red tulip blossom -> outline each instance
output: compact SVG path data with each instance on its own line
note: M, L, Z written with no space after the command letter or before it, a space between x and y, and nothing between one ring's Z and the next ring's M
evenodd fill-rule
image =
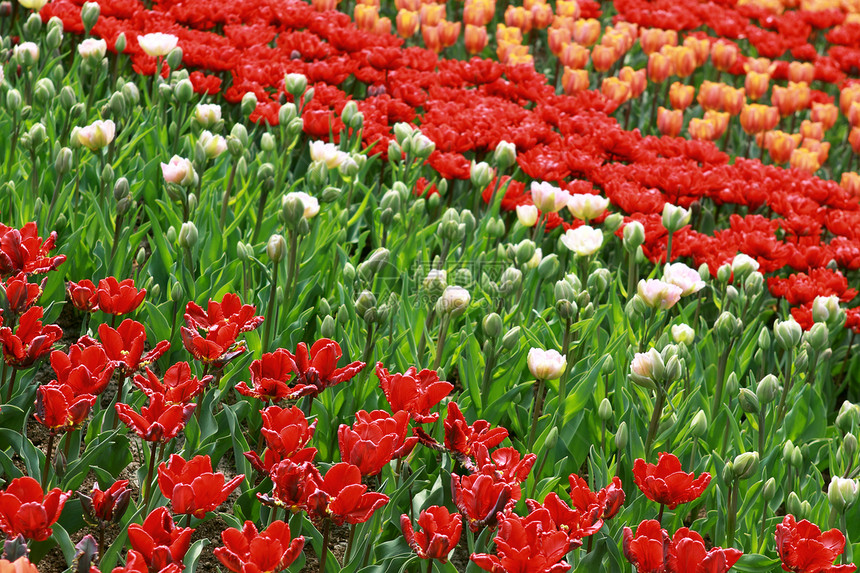
M448 410L446 419L444 423L445 434L444 443L447 450L469 457L473 456L476 445L480 444L489 449L496 447L508 436L508 431L504 428L492 428L489 422L479 419L470 426L466 421L456 402L448 402Z
M53 532L51 527L58 519L71 492L62 492L59 488L55 488L46 493L35 479L27 476L23 476L12 480L4 491L0 492L0 528L8 537L13 538L20 534L27 539L37 541L43 541L49 538Z
M522 457L514 447L499 448L489 454L486 447L480 444L475 447L476 464L478 472L492 477L496 481L507 483L511 488L511 498L517 502L521 497L520 484L526 480L537 458L536 454L530 453Z
M456 474L451 474L453 502L460 512L468 521L469 528L476 532L485 526L491 526L495 525L498 514L504 511L510 510L515 503L511 495L511 486L505 483L496 481L491 477L485 474L473 474L462 478Z
M286 508L293 512L307 510L309 501L312 495L317 494L318 484L322 481L322 477L316 467L310 462L296 463L289 459L285 459L273 467L270 472L270 476L274 485L272 497L258 492L257 496L260 501L267 505Z
M405 514L401 515L400 521L401 529L406 540L409 545L421 559L437 559L443 563L447 562L449 553L456 547L459 542L462 530L462 517L458 514L451 514L447 508L438 506L433 506L421 512L418 518L419 531L414 531L410 518Z
M341 462L332 466L317 485L318 489L310 497L308 501L309 513L314 517L331 519L338 527L344 523L356 524L368 521L376 510L388 503L389 499L385 494L367 491L367 486L361 483L361 472L358 467L348 463Z
M249 368L252 387L250 387L243 381L236 385L236 391L245 396L258 398L267 402L275 402L285 399L294 399L299 397L289 385L290 379L294 370L295 364L293 357L287 350L279 349L272 353L264 353L261 358L252 362Z
M28 274L43 274L55 269L66 260L66 255L49 256L49 252L55 248L57 233L53 231L45 241L38 234L37 223L31 222L24 225L20 230L0 224L0 276L7 276L21 272Z
M53 432L66 431L73 431L85 422L97 397L90 394L75 395L74 391L69 385L54 383L40 386L37 391L34 418L41 424Z
M225 483L224 473L213 473L210 456L197 456L188 461L184 460L180 455L172 454L168 463L160 463L158 470L158 481L159 487L164 496L171 500L174 513L191 515L202 519L206 513L216 510L246 476L240 475Z
M663 573L665 563L669 553L670 540L667 532L661 528L660 523L655 520L644 520L637 527L635 535L629 527L624 527L623 534L623 552L628 561L637 568L637 573Z
M677 457L669 453L660 453L657 465L647 463L643 458L635 460L633 470L634 479L635 483L648 499L666 505L672 510L681 504L689 502L698 498L711 481L711 475L704 471L697 479L693 473L684 473Z
M279 520L271 523L263 532L259 532L253 522L245 521L242 530L231 528L224 530L221 534L224 546L214 549L214 556L230 571L237 573L259 573L283 571L292 564L302 551L305 541L301 535L292 540L289 525Z
M299 343L295 355L289 353L295 364L293 370L295 374L293 396L315 396L327 388L350 380L364 368L365 363L359 361L353 362L337 369L337 364L343 354L337 342L327 339L320 339L313 344L309 352L306 343Z
M210 299L205 310L192 301L187 304L184 319L189 328L213 332L228 324L236 325L238 333L244 333L258 328L263 321L265 317L255 315L256 307L249 304L242 304L239 296L233 293L225 293L220 303Z
M216 368L221 368L234 358L247 350L245 343L236 340L240 328L235 324L229 323L207 332L205 337L201 336L196 329L192 329L184 326L180 328L183 344L187 351L192 355L194 359Z
M43 325L41 321L44 312L41 307L33 306L21 316L17 329L13 332L9 327L0 327L0 341L3 347L4 360L10 366L20 369L28 368L51 350L51 346L62 337L62 329L55 325Z
M67 292L70 300L76 309L86 312L93 312L98 310L98 289L94 283L86 278L76 283L70 281L67 285Z
M87 394L99 395L107 386L115 369L115 364L108 357L103 347L99 344L87 347L73 343L67 354L61 351L53 351L50 356L50 363L57 377L57 382L70 386L76 395Z
M146 376L138 374L134 378L134 385L148 395L163 394L166 404L187 404L203 392L204 388L214 379L210 374L200 379L192 376L190 365L186 362L180 362L169 367L161 380L147 367L145 371Z
M111 573L150 573L151 570L143 554L133 549L128 551L125 567L115 567ZM175 563L171 562L165 566L156 570L159 573L181 573L184 567L182 563ZM91 570L90 573L98 573L98 570Z
M854 565L833 565L834 560L844 551L846 541L842 532L835 528L823 533L817 526L806 520L796 521L793 515L786 515L781 524L777 524L775 536L777 551L782 563L783 570L799 573L821 573L825 572L844 573L851 573L858 568Z
M128 485L128 480L117 480L108 489L103 491L95 483L89 495L79 492L78 494L85 516L90 522L102 527L118 522L123 516L129 504L131 491Z
M141 438L147 441L165 443L175 437L182 430L194 411L195 404L166 404L163 394L155 394L149 395L149 407L142 407L139 415L129 404L119 403L114 406L120 419Z
M144 353L146 342L146 332L143 324L130 319L124 319L116 330L105 323L98 326L98 332L102 347L109 359L116 363L122 377L128 377L141 370L162 356L170 347L170 341L160 341L151 351ZM86 347L99 345L98 341L88 336L83 336L78 343Z
M481 569L495 573L559 573L567 571L572 567L562 560L571 548L571 543L566 533L555 528L548 511L544 509L537 509L524 518L514 514L500 519L498 535L494 539L496 546L496 555L482 554L475 554L471 556L472 561Z
M676 532L671 541L666 566L666 571L674 573L726 573L739 560L743 553L736 549L715 547L708 551L702 537L695 532L683 527Z
M610 519L615 516L623 504L625 499L621 481L618 476L614 476L610 484L595 493L590 490L586 481L576 474L570 474L569 478L571 499L574 506L581 511L585 511L596 505L601 509L600 514L601 519Z
M418 441L416 437L406 437L410 415L404 411L398 411L392 416L383 411L366 412L360 410L356 415L356 423L351 427L344 424L338 428L338 439L342 461L358 466L363 476L377 475L392 459L402 458L410 453Z
M43 279L41 283L29 283L26 276L23 272L6 279L5 284L0 281L0 305L6 318L7 322L12 318L16 318L24 313L37 302L43 291L47 278Z
M415 367L411 367L403 374L398 373L390 374L379 361L376 367L376 374L379 379L381 388L393 412L404 411L408 412L412 419L421 424L435 422L439 417L438 413L430 414L430 410L434 407L453 390L454 386L448 382L439 380L438 372L432 370L424 369L419 372Z
M268 446L262 459L254 452L246 452L245 455L256 469L262 473L268 474L274 466L284 459L289 459L296 463L313 460L316 455L317 449L310 447L305 447L313 436L316 428L317 420L309 425L302 410L295 406L288 408L283 408L276 406L270 406L262 411L263 426L260 430Z
M12 561L5 559L0 559L0 573L39 573L38 569L31 563L27 557L22 556Z
M98 309L108 314L117 315L121 315L130 313L137 309L143 301L146 295L146 289L139 290L135 287L134 280L129 278L119 282L114 276L99 280L97 291L98 301Z
M553 522L558 529L566 532L574 546L580 546L582 538L593 535L603 526L599 506L593 505L585 510L581 510L575 506L571 507L560 498L555 492L546 495L543 505L534 500L527 500L526 504L530 512L536 511L543 508L548 511Z
M177 527L166 507L158 507L147 516L142 525L132 524L128 526L128 538L133 550L140 553L150 571L159 571L174 563L183 569L182 563L189 546L194 529Z

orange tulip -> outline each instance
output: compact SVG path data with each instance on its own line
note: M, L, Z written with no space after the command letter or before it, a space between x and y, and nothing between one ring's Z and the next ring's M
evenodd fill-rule
M693 86L683 84L679 82L674 82L669 89L669 97L672 108L679 110L683 110L690 106L692 103L695 91Z
M812 102L810 114L812 121L822 123L824 131L826 131L833 127L838 117L838 108L835 104Z
M638 98L645 90L647 86L647 79L645 69L635 70L629 66L623 66L619 72L618 77L630 86L631 90L631 98Z
M739 58L739 48L733 43L720 39L711 46L710 52L711 60L715 68L723 72L727 71L733 67Z
M647 73L650 80L654 83L661 83L667 80L673 73L673 68L671 60L663 54L659 52L652 52L649 56L647 67Z
M718 110L722 109L723 99L723 84L704 80L700 86L698 94L696 99L700 106L705 110Z
M562 78L562 86L564 93L570 95L577 92L589 89L590 83L587 70L579 69L565 68Z
M807 172L811 174L815 173L820 168L820 164L817 152L802 148L797 148L791 153L790 160L790 166Z
M824 136L824 128L822 123L808 120L802 120L800 128L800 133L804 139L809 139L822 140Z
M745 89L748 96L751 100L755 101L762 97L768 90L770 79L770 75L766 73L761 73L751 70L747 72L745 80Z
M403 38L410 38L419 30L420 21L418 12L408 10L404 9L400 9L396 17L396 25L397 33Z
M840 186L853 196L860 198L860 174L853 172L843 172L841 177Z
M465 26L464 39L465 46L468 53L473 54L473 55L482 52L488 43L488 35L486 29L480 26L467 25Z
M657 112L657 127L663 135L674 137L679 135L683 124L683 111L667 109L659 105Z
M595 19L579 19L574 22L573 35L573 40L582 45L588 47L592 47L598 41L601 31L601 26L599 21Z
M590 52L587 48L575 43L569 43L564 48L560 56L563 66L575 69L584 69L588 61Z
M595 71L602 72L608 71L615 63L618 58L614 49L603 45L597 45L592 48L591 59Z
M551 52L557 57L561 57L561 55L566 46L571 42L571 32L566 28L550 28L548 31L548 44Z

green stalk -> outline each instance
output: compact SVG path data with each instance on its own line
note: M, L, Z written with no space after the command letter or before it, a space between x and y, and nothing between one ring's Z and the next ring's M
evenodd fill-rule
M266 318L264 321L264 329L262 343L262 350L264 353L268 351L272 324L274 317L276 302L276 297L278 274L277 264L274 264L272 271L272 277L266 314Z
M324 519L323 532L323 540L319 563L319 572L324 573L328 552L328 547L330 535L331 522L328 518Z
M725 373L729 356L733 346L733 343L729 343L719 358L717 373L717 384L712 409L712 416L715 416L722 401L722 397L725 380Z
M234 182L238 161L233 161L228 179L228 183L222 199L221 212L219 222L219 227L223 233L226 222L230 196Z
M450 315L447 314L442 316L440 323L440 332L437 340L436 351L432 370L438 370L439 366L440 366L449 324L450 322Z
M55 434L52 430L49 434L48 444L47 447L45 464L42 470L41 481L42 489L47 491L48 481L48 475L52 456L55 437Z
M532 406L532 420L527 442L527 451L531 451L534 441L537 423L540 417L542 407L542 403L541 397L544 391L545 380L541 379L537 379L534 384L535 389Z
M656 391L657 393L657 398L649 425L648 432L645 444L645 459L647 460L650 454L652 445L659 427L659 422L662 416L662 412L665 405L666 396L662 387L658 387Z

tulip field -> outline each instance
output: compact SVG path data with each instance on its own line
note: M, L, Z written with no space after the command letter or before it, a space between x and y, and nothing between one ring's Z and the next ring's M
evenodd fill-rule
M860 0L2 0L0 4L0 346L0 573L478 573L634 572L638 573L853 572L860 553Z

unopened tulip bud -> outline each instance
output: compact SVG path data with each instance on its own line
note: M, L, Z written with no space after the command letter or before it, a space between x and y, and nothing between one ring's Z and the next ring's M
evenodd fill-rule
M846 400L841 406L837 415L836 422L836 426L844 433L852 432L856 427L860 427L860 405L852 403Z
M307 79L303 74L297 73L290 73L285 76L285 88L287 92L294 96L296 100L307 90Z
M504 141L500 141L496 146L493 157L494 162L501 172L514 164L516 161L516 148L515 144Z
M810 345L815 351L820 352L829 346L829 332L826 324L819 322L814 324L804 335L804 339L809 342Z
M829 296L816 296L812 305L812 313L814 322L828 322L831 318L835 318L839 313L840 309L839 302L839 297L833 295Z
M287 248L286 241L282 235L278 234L273 234L270 238L267 244L267 254L270 260L276 265L283 260Z
M449 285L438 300L436 304L436 311L438 315L449 314L453 317L458 316L465 312L471 301L471 297L469 293L465 288L454 285Z
M177 232L175 226L170 226L172 227L169 227L166 234L167 241L170 245L171 244L175 243L177 239Z
M616 433L615 438L615 445L617 450L625 450L628 442L628 438L629 434L628 427L626 421L622 421Z
M697 438L704 436L707 431L708 423L706 415L701 409L695 415L691 421L690 428L691 435Z
M833 476L829 485L827 494L831 507L840 513L845 511L855 503L860 493L860 486L856 479L843 478L838 476Z
M734 282L738 282L749 274L758 270L760 265L756 260L746 254L740 253L733 258L731 265L731 270L734 275Z
M768 374L758 383L756 390L756 395L760 403L765 405L775 400L780 391L780 385L778 380L773 374Z
M372 281L376 274L382 271L389 261L390 257L390 250L380 247L371 253L366 260L360 263L357 268L358 274L362 279L368 282Z
M695 339L695 331L688 325L683 323L671 326L671 334L675 343L689 346Z
M803 462L803 455L800 447L795 446L792 451L790 457L789 461L792 466L796 469L801 469Z
M558 256L554 253L543 257L537 267L539 276L544 280L549 280L557 275L560 265L558 260Z
M251 115L255 110L257 106L258 100L256 96L253 92L247 92L243 97L240 104L241 111L243 116L247 117Z
M120 177L116 182L114 186L113 194L116 201L119 201L124 198L129 196L130 188L128 180L124 177Z
M519 342L521 328L519 326L515 326L506 332L502 339L502 346L506 351L510 351L517 347Z
M755 393L746 388L740 388L738 396L740 404L743 411L749 414L758 414L760 410L760 406L759 401Z
M633 221L624 225L623 234L623 244L628 253L634 253L638 247L644 243L645 235L644 226L639 221Z
M842 448L846 455L846 459L852 460L858 448L858 440L853 434L849 432L844 436L842 444Z
M605 422L611 420L613 416L613 412L611 403L608 399L604 398L601 402L598 408L598 414L601 420Z
M92 29L95 25L100 15L100 5L96 2L85 2L81 9L81 20L85 30L85 34L89 34Z
M662 213L662 225L671 233L676 232L689 223L691 215L690 211L681 207L675 206L667 202L664 206Z
M172 70L177 70L182 61L183 52L180 47L176 46L171 49L167 54L165 60L168 66Z
M486 162L481 162L477 163L473 160L471 163L470 174L470 179L473 185L480 190L485 189L493 179L494 175L493 171Z
M332 316L326 315L323 320L321 326L320 330L321 334L324 338L333 338L336 333L336 325L335 321Z
M788 513L794 515L797 519L802 513L801 503L799 498L796 493L793 491L789 493L786 502L786 509Z
M58 153L55 162L55 169L58 175L62 176L70 171L73 155L72 151L67 147L62 147Z
M624 217L619 213L610 213L604 220L603 226L605 231L610 234L613 234L622 226Z
M375 311L377 304L377 300L374 294L368 290L363 290L359 295L355 303L355 309L357 314L364 319L373 311Z
M184 249L193 249L198 240L198 230L193 222L184 222L181 227L179 234L179 244Z
M808 342L809 341L804 341L795 359L795 364L796 370L801 371L807 370L808 366L809 354L812 350Z
M126 37L124 33L120 33L117 38L115 42L115 50L118 55L124 52L127 46L127 41Z
M489 338L492 339L498 338L502 332L503 325L501 317L496 313L487 314L482 321L482 326L484 334Z
M732 462L734 475L734 479L739 480L747 479L752 476L758 471L760 463L759 452L747 452L736 456Z
M786 321L775 321L773 329L776 340L779 346L784 350L795 348L800 342L803 331L801 326L792 318Z

